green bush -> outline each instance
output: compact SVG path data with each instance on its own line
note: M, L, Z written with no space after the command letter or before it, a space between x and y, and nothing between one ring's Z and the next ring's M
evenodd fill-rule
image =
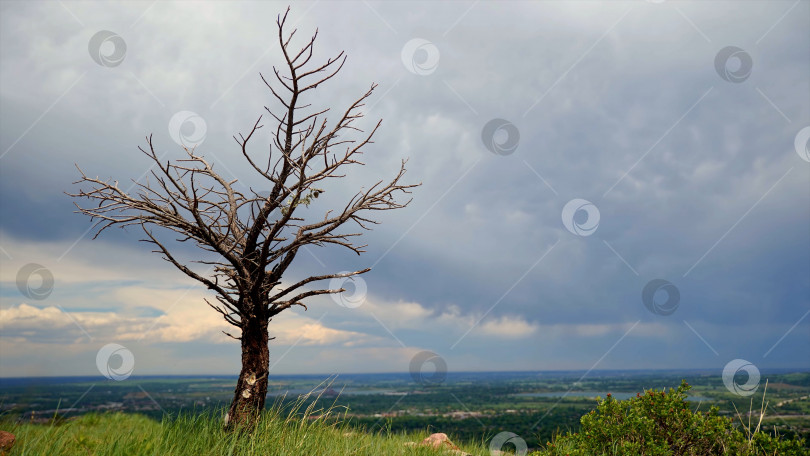
M680 456L737 455L743 456L776 455L810 455L803 447L800 440L782 440L777 436L757 430L745 429L741 430L733 425L732 419L718 415L716 406L705 412L692 411L686 399L690 387L684 380L678 388L665 391L650 390L624 401L618 401L609 394L605 400L600 400L597 409L581 417L581 430L576 433L568 433L555 439L553 443L548 443L545 451L536 455L606 456Z

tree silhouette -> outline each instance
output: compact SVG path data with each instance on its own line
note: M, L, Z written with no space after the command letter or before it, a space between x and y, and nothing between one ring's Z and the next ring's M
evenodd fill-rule
M339 172L345 165L360 164L359 157L381 124L380 119L367 134L354 124L363 116L361 109L377 85L373 84L332 123L326 121L329 108L315 109L301 101L310 91L334 77L342 69L347 57L343 52L319 65L310 64L318 31L296 52L290 44L295 32L284 33L289 8L277 21L279 45L285 58L280 70L273 66L273 85L263 75L261 79L285 109L277 114L266 108L276 127L266 162L248 151L249 142L263 125L261 115L246 135L234 136L247 163L271 188L270 192L240 191L234 185L238 180L227 180L200 154L186 147L183 159L163 162L156 153L151 134L146 138L147 146L138 148L155 163L149 179L144 184L136 183L131 193L118 188L118 183L88 177L79 167L81 178L76 184L88 186L69 196L91 202L86 208L77 203L80 212L96 220L94 238L110 227L139 226L147 241L172 265L216 293L217 303L205 302L222 315L227 322L241 329L239 336L228 335L241 341L242 367L225 423L227 428L254 423L265 403L269 369L268 324L274 316L294 306L306 307L304 300L310 296L338 293L346 290L305 287L328 279L350 277L370 270L311 276L296 283L282 285L282 278L303 246L335 244L360 254L365 246L355 244L354 239L376 223L370 212L406 207L409 202L396 199L417 185L399 184L406 171L404 159L397 174L389 182L380 181L350 198L344 205L314 220L299 213L324 191L318 186L345 176ZM180 261L167 241L152 232L155 227L176 233L174 247L192 240L206 259L189 262ZM190 263L208 265L206 273L192 267ZM344 229L356 225L355 232Z

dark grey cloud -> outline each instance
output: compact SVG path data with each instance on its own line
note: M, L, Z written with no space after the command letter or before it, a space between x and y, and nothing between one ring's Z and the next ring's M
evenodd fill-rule
M810 320L805 318L766 358L762 357L810 308L810 165L793 150L796 133L810 123L810 41L806 37L808 6L805 2L687 3L448 3L417 8L407 2L298 4L290 14L304 36L319 26L319 59L346 50L350 56L344 73L330 85L319 88L312 101L340 110L375 82L380 84L364 123L385 119L374 145L367 150L367 164L329 187L312 214L395 171L401 157L409 157L409 179L422 182L409 209L381 216L384 223L365 236L369 251L361 257L333 248L304 251L291 276L376 265L365 277L371 294L381 300L418 302L437 317L451 310L482 324L513 316L534 325L603 325L662 324L669 330L661 339L631 332L607 362L618 367L723 366L716 356L748 357L775 366L808 366L808 360L789 355L806 340ZM272 21L284 4L158 4L144 13L142 5L67 4L76 18L57 5L6 3L2 7L2 34L0 177L1 231L17 239L72 242L88 228L63 194L77 176L73 162L88 172L124 181L141 176L150 164L136 149L152 131L161 150L176 158L182 152L167 132L170 118L180 110L194 111L206 121L206 137L199 150L248 187L261 185L241 159L230 135L247 129L273 100L257 76L278 62ZM450 350L467 328L452 332L408 329L402 337L441 349L472 367L508 368L494 360L505 350L533 366L588 367L627 330L614 328L602 335L526 336L555 348L538 354L532 344L488 344L472 337ZM126 40L127 54L118 67L96 65L87 53L87 42L98 30L113 30ZM680 305L670 317L650 314L641 301L642 288L657 277L670 281L680 290ZM581 238L565 229L560 216L565 204L576 197L592 202L601 215L593 235ZM481 129L494 118L509 120L521 134L517 149L507 156L490 153L481 140ZM752 71L740 84L724 80L715 68L715 57L725 46L737 46L751 57ZM402 47L415 37L430 42L437 52L427 75L415 74L403 65ZM349 316L329 315L324 320L345 329L358 329L374 321L353 322ZM107 240L133 246L134 233L111 233ZM415 53L410 68L431 57L432 48ZM44 17L54 25L45 30L32 25L31 17ZM719 356L709 350L684 321L712 343ZM269 138L264 130L255 150L262 154ZM74 249L95 249L84 239Z

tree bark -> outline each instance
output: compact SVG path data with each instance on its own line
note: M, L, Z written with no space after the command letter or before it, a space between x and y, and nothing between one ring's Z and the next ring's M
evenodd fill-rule
M95 221L96 238L107 228L133 226L142 228L147 243L180 271L216 293L217 303L205 302L224 317L225 321L241 330L241 338L242 366L231 405L225 418L225 429L254 425L265 405L269 370L268 323L272 317L296 305L306 309L305 300L313 296L341 293L345 288L330 289L314 285L332 279L353 277L371 269L310 276L290 285L282 280L300 248L308 246L340 246L360 255L365 247L354 240L378 222L368 214L407 207L411 199L401 202L399 193L408 194L418 185L399 183L406 171L404 159L397 174L386 184L383 179L357 191L345 204L332 209L318 206L314 201L333 179L342 179L344 167L364 164L359 160L383 121L370 124L372 131L365 133L357 124L364 116L362 110L378 85L374 84L349 106L332 116L328 107L316 108L302 100L307 95L318 98L311 92L335 76L347 61L344 51L320 64L310 64L317 32L298 50L289 47L295 31L284 32L289 9L277 19L279 47L283 56L282 69L272 67L275 81L260 77L283 108L277 113L265 108L273 119L268 153L257 156L247 144L263 126L260 115L249 132L233 137L252 170L256 172L270 193L235 189L236 179L224 178L194 147L186 149L182 159L169 160L159 156L150 134L146 139L148 147L138 147L153 163L152 178L131 187L133 191L120 189L117 181L88 177L80 168L80 182L91 186L69 195L75 198L86 198L91 204L78 210ZM185 263L152 233L154 227L176 235L177 244L190 241L206 253L205 260Z
M268 333L267 328L268 324L267 320L254 318L245 322L242 331L241 339L242 355L242 367L236 387L233 400L225 419L225 428L230 429L253 425L264 408L268 384L269 360Z

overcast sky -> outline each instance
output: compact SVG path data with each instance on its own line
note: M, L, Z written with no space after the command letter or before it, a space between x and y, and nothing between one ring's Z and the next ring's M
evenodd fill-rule
M409 158L407 182L422 182L407 209L379 214L380 225L365 236L368 252L359 257L344 249L313 247L299 254L284 280L374 266L347 301L325 297L311 299L308 311L293 308L270 322L272 373L406 372L415 353L428 349L444 359L450 371L705 368L721 373L730 361L743 358L759 368L810 368L810 34L810 1L682 2L317 2L293 3L289 18L299 44L319 28L315 58L324 60L345 49L349 59L340 75L314 92L307 102L341 111L373 83L380 84L367 106L364 126L383 118L376 142L365 150L366 166L353 168L308 210L320 214L366 185L393 175L401 158ZM151 163L137 150L149 133L166 160L183 156L177 139L199 142L198 150L227 176L258 189L263 185L245 164L231 135L247 131L273 98L259 77L280 63L275 21L286 2L77 2L0 2L0 370L3 376L98 375L97 352L108 343L120 344L134 356L134 374L237 374L240 346L220 332L230 327L202 301L207 292L141 244L137 230L106 232L96 241L64 192L76 191L77 163L89 175L119 180L124 188L143 178ZM268 126L257 139L257 154L269 147Z

